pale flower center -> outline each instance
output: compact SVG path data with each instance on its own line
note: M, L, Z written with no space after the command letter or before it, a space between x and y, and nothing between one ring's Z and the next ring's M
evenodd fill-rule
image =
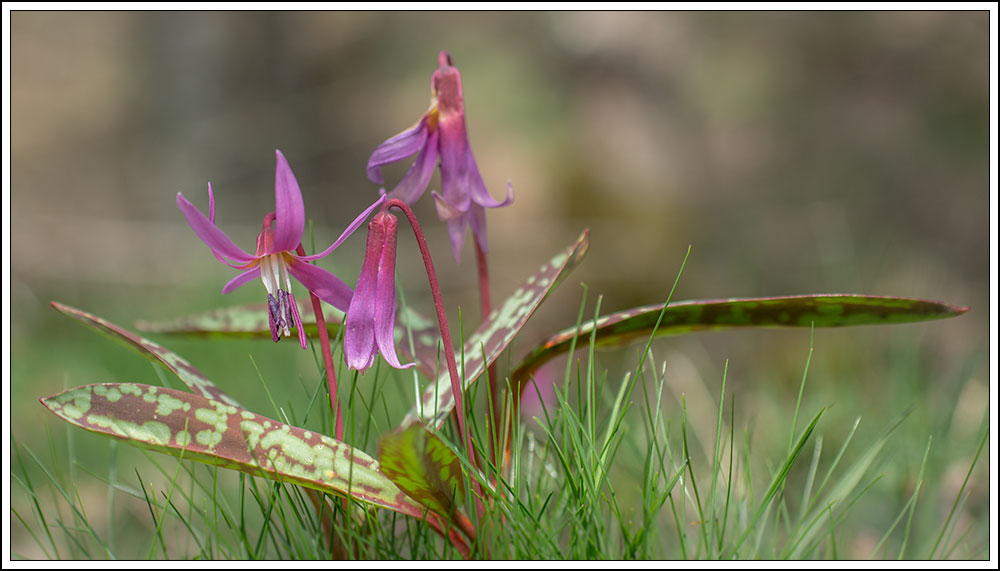
M260 259L261 279L267 291L268 297L269 321L273 340L277 342L281 335L288 336L292 335L290 329L293 324L297 324L292 311L297 312L290 306L295 302L291 294L291 284L283 252L267 255Z

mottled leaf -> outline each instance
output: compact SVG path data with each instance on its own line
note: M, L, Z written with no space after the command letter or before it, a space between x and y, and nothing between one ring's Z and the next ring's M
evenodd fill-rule
M381 439L379 447L379 457L382 472L410 497L447 519L451 519L464 502L464 487L459 458L440 438L421 424L416 423L388 434Z
M215 336L235 338L264 338L271 339L267 304L251 304L247 305L225 307L162 321L136 320L135 325L138 330L149 333L180 334L194 336ZM304 300L298 299L299 312L308 335L315 336L317 332L315 316L309 299L307 295ZM324 304L324 318L331 336L337 336L343 317L343 312Z
M589 232L585 230L574 244L558 254L531 276L502 304L495 308L480 326L464 343L464 362L459 364L460 372L464 371L463 389L467 389L503 351L511 342L527 320L558 284L583 258L589 245ZM434 428L440 427L455 406L448 372L444 371L424 392L419 403L404 418L402 427L420 421Z
M81 386L40 400L44 405L61 418L83 429L122 440L143 448L265 477L351 497L421 519L426 510L404 493L380 471L377 461L346 444L318 433L291 426L228 404L185 392L147 385L127 383L110 383Z
M239 338L250 338L271 339L267 307L264 303L226 307L163 321L136 320L136 326L140 331L152 333ZM402 360L416 362L418 370L430 379L438 375L437 359L440 336L437 323L408 308L400 308L397 313L396 337L398 351ZM315 315L309 298L299 301L299 313L308 336L315 338L318 334ZM331 340L339 334L343 318L343 313L323 303L324 318ZM414 351L410 351L409 336L412 332Z
M210 399L221 401L234 406L240 406L238 402L227 395L187 361L169 350L103 319L81 310L56 302L51 302L52 306L59 311L79 321L98 332L121 343L148 358L159 362L172 372L192 390Z
M895 324L931 320L959 315L969 309L937 302L915 299L847 294L824 294L765 298L740 298L671 302L664 312L664 304L649 305L607 315L582 324L579 330L575 327L566 329L547 339L519 363L510 378L522 381L547 361L569 349L575 336L588 338L596 325L595 346L608 348L651 336L662 311L663 317L655 331L656 336L678 335L698 331L754 327L835 327L861 325Z

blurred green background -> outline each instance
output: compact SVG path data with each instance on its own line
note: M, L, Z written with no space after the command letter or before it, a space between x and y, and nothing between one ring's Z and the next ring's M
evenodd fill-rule
M54 299L124 324L263 300L263 289L252 284L224 298L218 291L232 275L191 232L174 204L179 191L207 211L206 181L215 187L219 225L248 250L273 199L274 148L282 149L299 180L318 245L326 246L377 192L363 168L374 146L415 122L427 108L437 51L447 48L462 73L470 139L482 174L495 197L511 179L516 203L488 214L495 301L586 228L592 230L589 257L529 324L514 346L513 360L552 331L574 323L584 281L609 312L665 299L688 245L693 249L674 299L842 292L929 298L972 307L966 316L926 324L817 331L807 401L811 411L829 405L834 435L862 415L872 435L910 406L916 419L911 448L900 446L916 471L929 432L944 438L939 480L960 481L988 402L989 106L988 12L625 12L335 12L11 12L11 438L39 450L70 432L36 400L71 386L110 380L160 382L146 361L91 333L48 307ZM653 345L680 386L704 386L709 423L726 361L741 421L766 434L768 421L788 418L809 347L807 330L697 334ZM159 339L256 411L271 414L257 377L298 376L289 392L298 396L316 367L294 344ZM454 319L461 305L467 328L479 323L470 243L461 266L455 266L429 200L418 203ZM398 272L410 303L430 313L429 297L411 237L403 234ZM358 235L322 264L352 284L360 267L364 239ZM78 432L75 445L92 446L95 465L108 454L103 439ZM986 511L988 470L982 469L970 505ZM388 184L399 179L409 162L385 169Z

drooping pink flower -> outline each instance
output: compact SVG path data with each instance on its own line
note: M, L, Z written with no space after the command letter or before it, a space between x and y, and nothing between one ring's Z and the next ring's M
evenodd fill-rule
M371 366L377 353L381 353L384 359L394 368L410 368L414 363L401 365L395 351L394 324L396 306L395 291L395 266L398 220L384 210L375 215L369 223L365 258L355 291L346 315L344 342L344 354L349 368L363 372Z
M469 143L465 121L461 77L457 68L453 66L449 53L443 50L439 55L439 68L432 74L432 95L430 107L416 125L379 145L370 156L367 166L368 177L377 184L383 184L381 166L402 160L419 152L414 163L394 189L388 194L390 198L398 198L411 205L424 193L440 159L442 193L432 192L439 217L447 222L454 258L459 262L467 227L471 227L481 251L488 251L484 207L495 208L509 205L513 199L511 184L507 182L507 195L503 201L496 201L490 194L480 174Z
M257 278L261 279L267 292L270 326L273 340L277 342L282 335L291 336L291 326L297 328L300 345L306 348L306 336L291 287L292 276L317 297L345 312L350 304L353 292L344 282L329 272L309 263L330 254L360 226L374 209L385 200L383 196L358 216L332 245L319 253L308 256L299 256L296 252L302 238L305 220L303 200L299 186L283 154L276 150L275 210L265 215L254 254L247 253L233 243L226 234L215 225L215 203L211 185L209 183L209 214L207 218L180 193L176 196L178 206L192 228L219 261L242 272L222 287L222 293L226 294Z

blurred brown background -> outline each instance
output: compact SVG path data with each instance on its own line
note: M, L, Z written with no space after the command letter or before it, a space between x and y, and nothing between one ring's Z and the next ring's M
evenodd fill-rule
M833 369L819 379L863 395L881 390L885 370L869 366L899 352L887 339L901 339L915 365L907 379L929 400L958 401L957 387L971 392L973 429L988 387L989 25L987 12L576 13L140 12L17 12L11 13L11 206L14 432L23 439L45 419L35 399L70 386L132 374L92 359L99 340L47 307L53 298L123 323L262 300L263 289L250 285L224 299L217 291L232 275L188 229L173 200L179 191L207 211L206 181L216 189L219 225L244 249L251 249L263 214L273 207L274 148L283 150L298 177L319 245L326 246L378 190L365 176L365 162L374 146L415 122L426 109L437 51L447 48L463 75L469 135L482 174L496 197L510 178L517 196L513 206L488 213L495 300L504 299L527 274L590 227L589 257L530 324L519 348L575 321L584 281L609 311L664 300L689 244L693 249L674 299L845 292L930 298L973 307L968 315L932 324L817 332L817 358ZM717 386L725 358L731 359L730 383L752 404L756 390L794 393L808 349L808 331L696 335L657 346L701 367L704 379ZM452 306L463 305L467 325L479 323L469 242L462 266L455 266L429 200L419 204ZM398 272L411 303L428 307L413 240L404 235ZM360 266L363 238L357 237L322 264L352 282ZM230 366L204 357L196 365L218 375ZM397 181L409 163L386 169L387 183Z
M610 311L664 298L689 243L693 254L678 291L683 299L838 291L928 297L974 307L942 341L966 346L986 340L988 236L988 21L986 12L742 13L622 13L12 12L12 250L14 331L33 325L49 300L109 305L126 319L152 314L230 276L190 232L173 201L179 190L206 209L205 183L215 184L220 225L248 249L273 198L273 149L283 149L298 177L320 242L328 242L376 191L363 172L367 156L378 143L416 121L425 109L438 49L449 49L463 74L470 136L482 173L495 195L512 179L517 203L489 216L497 298L587 226L593 234L588 262L568 282L585 281ZM456 291L475 283L442 253L439 263ZM347 276L359 262L346 252L328 259ZM430 233L444 239L427 201L420 203ZM408 164L387 170L387 181L397 180ZM400 270L404 281L418 266L409 261ZM580 295L569 291L567 304L573 314ZM134 304L124 292L145 291Z

